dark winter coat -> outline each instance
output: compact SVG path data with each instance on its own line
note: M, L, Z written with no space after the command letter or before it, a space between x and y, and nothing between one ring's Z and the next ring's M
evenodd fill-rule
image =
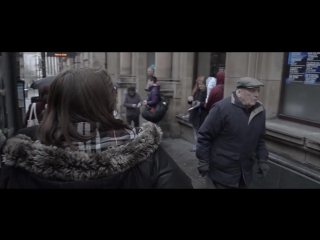
M196 130L198 130L204 121L208 114L208 111L204 108L205 102L207 95L207 91L204 91L198 90L195 95L193 100L196 101L200 102L200 106L189 111L189 122L193 125Z
M211 179L218 183L231 187L237 187L242 174L247 187L252 182L253 174L253 167L257 159L267 161L268 155L264 139L266 131L265 124L266 124L265 115L265 111L261 103L257 102L250 112L242 105L234 91L231 96L216 103L210 111L208 116L202 125L198 132L198 139L196 155L198 159L204 160L209 163L209 175Z
M16 188L23 189L28 188L32 189L63 188L71 189L76 188L80 189L89 188L102 188L106 189L125 188L129 189L133 188L180 189L192 189L191 179L187 176L171 158L162 157L164 154L159 153L163 148L158 149L162 136L161 130L151 123L146 123L142 132L134 139L124 144L113 147L99 154L93 155L78 151L68 152L63 149L34 142L26 135L17 135L9 139L6 143L3 149L4 157L3 165L1 169L2 181L5 188L15 189Z
M135 107L132 107L132 103L133 104L139 105L137 104L142 102L140 95L136 92L135 93L132 97L128 92L125 96L124 104L123 104L126 109L126 116L131 117L139 116L140 114L140 108Z
M147 105L149 105L151 107L155 107L160 101L160 86L158 84L155 86L150 86L149 89L149 93L147 101Z

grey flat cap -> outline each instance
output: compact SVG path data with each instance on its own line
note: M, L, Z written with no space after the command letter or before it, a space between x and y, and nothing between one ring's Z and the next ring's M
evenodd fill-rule
M237 83L237 88L253 88L263 86L265 85L258 80L254 78L250 77L242 77L244 78L240 78Z

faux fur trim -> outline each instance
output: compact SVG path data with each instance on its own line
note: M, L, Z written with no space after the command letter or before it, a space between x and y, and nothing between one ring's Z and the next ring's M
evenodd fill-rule
M48 179L64 181L71 181L88 180L115 175L123 172L131 168L137 164L147 159L158 147L162 139L163 134L160 128L150 122L142 124L142 130L135 139L129 141L125 144L113 147L99 154L91 155L83 152L73 151L67 151L63 149L34 142L30 138L25 135L18 135L9 139L3 149L4 157L3 163L7 165L20 168L37 175Z

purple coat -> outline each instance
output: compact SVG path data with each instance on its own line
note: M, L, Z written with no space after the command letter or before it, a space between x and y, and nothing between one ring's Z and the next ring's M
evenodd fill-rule
M150 86L149 88L149 92L150 92L148 96L147 103L150 107L153 107L157 105L161 99L160 98L160 86L158 85L154 86Z

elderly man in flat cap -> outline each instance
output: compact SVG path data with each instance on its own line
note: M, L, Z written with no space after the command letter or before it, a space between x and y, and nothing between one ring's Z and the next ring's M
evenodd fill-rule
M265 110L262 105L258 100L260 86L264 86L261 82L254 78L249 77L239 78L237 85L237 90L232 93L231 96L221 100L213 105L207 117L198 132L198 138L196 155L199 160L199 165L198 170L204 176L207 172L217 189L240 188L244 189L249 187L252 181L253 175L253 167L257 161L259 168L259 173L261 173L261 177L265 177L269 169L269 165L267 164L268 152L265 145L264 138L266 130L265 125Z

